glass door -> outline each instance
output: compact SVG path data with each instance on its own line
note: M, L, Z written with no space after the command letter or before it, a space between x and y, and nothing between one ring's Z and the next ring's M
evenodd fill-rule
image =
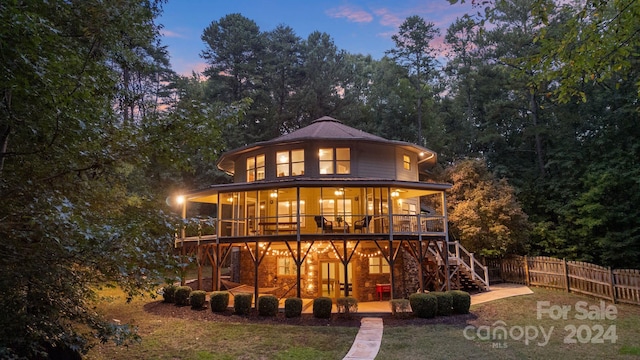
M344 267L341 262L337 261L324 261L320 263L320 272L321 296L336 298L344 296ZM353 296L353 289L352 280L353 272L351 263L349 263L347 267L348 277L349 294Z

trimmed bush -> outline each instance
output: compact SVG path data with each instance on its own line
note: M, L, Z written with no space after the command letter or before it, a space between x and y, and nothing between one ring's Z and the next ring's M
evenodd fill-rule
M210 305L212 312L223 312L227 310L229 303L229 292L225 291L214 291L210 296Z
M458 314L465 314L469 313L471 302L470 294L467 292L459 290L453 290L449 292L452 294L452 305L453 313Z
M164 287L163 292L163 296L164 302L169 303L175 303L175 293L177 288L178 287L172 284Z
M187 286L181 286L176 289L175 294L175 301L176 305L183 306L189 305L189 300L190 294L192 290L191 287Z
M302 299L298 298L287 298L285 301L285 317L289 318L300 317L302 312L303 304L303 303Z
M264 316L270 316L272 317L277 315L278 310L279 302L277 297L273 295L264 295L259 297L258 302L258 311L259 315Z
M201 290L191 291L189 298L189 301L193 309L201 309L204 307L206 300L206 292Z
M248 315L250 310L253 298L253 293L239 293L234 296L234 312L239 315Z
M452 314L453 298L452 294L449 292L431 292L437 299L437 316L448 316Z
M313 316L316 318L331 318L332 303L332 299L328 297L320 297L313 300Z
M347 297L339 297L336 301L337 310L338 314L343 314L349 317L351 313L357 313L358 307L358 302L356 298L349 296Z
M391 312L393 316L403 317L410 313L411 312L410 303L408 299L392 299L394 300L390 300Z
M437 310L437 300L436 296L431 293L427 294L423 293L414 293L409 296L409 301L413 312L415 316L422 318L432 318L436 316Z

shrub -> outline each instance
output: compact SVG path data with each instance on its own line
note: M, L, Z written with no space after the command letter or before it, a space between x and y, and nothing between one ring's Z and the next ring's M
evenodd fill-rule
M409 296L409 301L413 312L415 316L422 318L432 318L436 316L437 310L437 299L435 295L422 293L414 293Z
M391 310L392 315L400 317L401 316L407 316L405 315L411 312L410 303L408 299L392 299L394 300L390 300Z
M332 303L332 299L328 297L320 297L313 300L313 316L317 318L331 318Z
M347 297L339 297L336 301L337 310L338 314L343 314L349 317L351 313L356 313L358 309L358 302L356 298L349 296Z
M178 287L172 284L164 287L163 292L163 296L164 302L169 303L174 303L175 301L175 293L177 288Z
M264 316L276 316L278 311L279 302L277 297L273 295L264 295L259 297L258 302L258 311L259 315Z
M223 312L227 310L229 303L229 292L225 291L214 291L210 296L210 305L212 312Z
M453 298L452 294L449 292L431 292L437 299L437 316L448 316L452 314Z
M300 317L302 312L303 303L302 299L298 298L287 298L285 301L285 315L287 318Z
M176 288L175 295L175 301L176 305L183 306L189 305L189 297L192 290L191 287L187 286L181 286Z
M200 309L204 307L206 300L206 292L201 290L191 291L189 298L189 301L193 309Z
M234 310L236 314L241 315L246 315L249 313L253 299L253 293L239 293L234 296Z
M469 309L471 304L470 294L467 292L459 290L453 290L449 292L452 294L452 305L453 313L458 314L465 314L469 313Z

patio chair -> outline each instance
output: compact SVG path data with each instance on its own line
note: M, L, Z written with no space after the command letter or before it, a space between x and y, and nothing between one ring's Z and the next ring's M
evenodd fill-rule
M332 232L333 230L333 222L328 220L322 216L314 216L314 219L317 225L317 230L322 228L322 232Z
M355 221L353 224L354 228L354 233L356 230L360 230L361 234L366 229L368 233L368 229L372 216L368 215L363 218L363 219Z

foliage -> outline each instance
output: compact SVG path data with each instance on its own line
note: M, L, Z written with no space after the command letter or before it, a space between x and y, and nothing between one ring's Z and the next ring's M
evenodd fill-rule
M302 299L298 298L287 298L285 301L285 317L290 318L299 317L301 316L303 304Z
M259 315L264 316L270 316L272 317L277 315L279 304L278 298L273 295L263 295L258 298L258 311Z
M192 292L192 288L188 286L180 286L176 289L174 297L175 299L175 304L179 306L185 306L189 305L189 301L191 292Z
M212 312L223 312L227 310L229 303L229 291L215 291L210 294L210 299L209 301Z
M436 316L438 309L438 300L436 296L431 294L423 293L414 293L409 296L409 300L411 307L412 311L414 315L420 318L432 318Z
M163 289L163 298L164 302L169 303L175 303L175 293L177 289L177 285L169 284L171 285L166 285Z
M525 249L529 227L527 216L522 210L515 196L514 190L505 179L496 180L486 167L484 161L466 160L457 163L447 170L447 178L453 185L448 198L450 231L469 251L478 253L483 256L501 256L506 254L521 253Z
M465 314L469 313L471 303L471 299L470 294L464 291L458 290L452 290L448 292L452 295L452 310L454 314Z
M407 299L391 299L390 302L391 310L391 314L394 316L400 317L401 316L405 316L406 314L411 312L410 301Z
M350 316L351 313L356 313L358 309L358 300L351 296L346 297L340 297L336 299L336 305L338 314L343 314L346 316Z
M325 319L331 317L332 305L333 307L332 299L328 297L320 297L313 300L313 316L317 318L321 318Z
M451 315L452 311L453 301L453 295L449 292L435 291L437 292L430 292L430 294L435 296L437 300L437 316L447 316Z
M189 298L189 302L192 308L195 309L202 309L204 306L206 302L206 291L199 290L195 290L190 293Z
M251 307L253 299L253 293L238 293L234 295L234 312L239 315L245 315L249 314Z

